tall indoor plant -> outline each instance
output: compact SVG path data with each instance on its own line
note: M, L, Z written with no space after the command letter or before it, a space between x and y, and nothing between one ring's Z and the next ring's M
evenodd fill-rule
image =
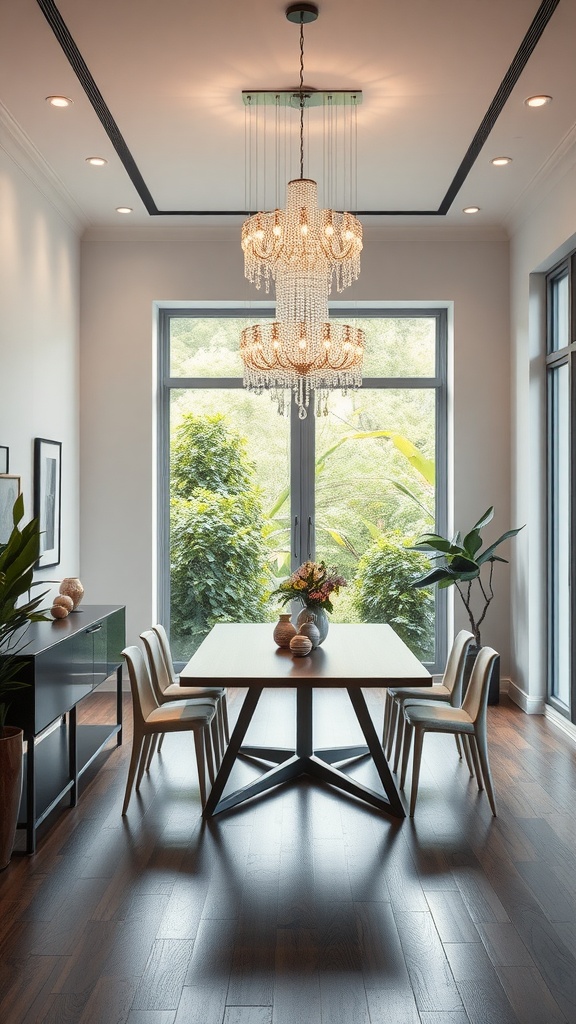
M442 589L455 585L464 606L476 641L470 656L474 659L478 650L482 646L481 629L489 607L494 597L493 582L494 566L496 562L508 562L505 558L495 554L496 549L505 541L517 535L523 527L508 530L492 543L484 547L481 532L493 519L495 507L491 506L463 538L459 531L451 540L438 534L429 533L420 536L412 547L416 550L426 552L434 563L433 568L412 582L411 587L420 588L436 584ZM495 704L497 698L493 686L490 701Z
M30 592L33 582L33 571L40 553L40 534L38 522L35 518L20 530L19 525L24 515L23 495L19 495L13 507L13 527L7 543L0 546L0 870L6 867L9 862L14 840L22 787L22 766L23 730L6 724L10 692L23 685L18 679L19 667L18 655L26 648L26 627L30 622L43 620L45 616L38 608L45 594L30 599ZM29 600L20 603L26 593Z

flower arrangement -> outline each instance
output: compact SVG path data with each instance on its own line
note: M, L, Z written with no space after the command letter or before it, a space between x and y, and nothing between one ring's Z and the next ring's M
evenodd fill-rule
M270 596L277 595L281 603L285 604L294 599L298 599L306 606L313 608L321 608L329 612L333 611L331 596L339 593L340 588L347 586L346 580L337 573L336 567L328 567L324 561L319 562L307 561L291 574Z

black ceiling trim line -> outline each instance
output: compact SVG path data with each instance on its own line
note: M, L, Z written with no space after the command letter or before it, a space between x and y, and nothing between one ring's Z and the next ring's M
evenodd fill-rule
M75 42L53 0L37 0L38 4L62 48L100 121L141 199L148 213L153 216L159 213L157 206L119 128L108 107Z
M507 101L550 19L561 0L543 0L529 28L470 145L440 205L438 213L446 214L449 210L472 168Z
M154 216L233 216L246 217L255 211L237 210L163 210L158 208L124 138L56 5L53 0L36 0L65 54L149 215ZM549 21L561 0L543 0L458 169L441 203L437 210L351 210L356 216L445 216L448 212L477 159L509 97Z

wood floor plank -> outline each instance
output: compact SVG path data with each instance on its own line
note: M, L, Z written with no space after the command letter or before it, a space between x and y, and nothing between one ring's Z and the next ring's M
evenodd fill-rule
M222 1024L224 1015L233 955L236 926L235 919L203 919L200 924L185 978L175 1024Z
M488 1021L493 1021L499 1024L524 1024L521 1018L517 1017L501 985L494 985L492 981L484 980L470 980L458 982L458 988L467 1014L471 1024L484 1024Z
M476 943L479 938L478 931L470 916L461 894L457 891L427 891L426 897L436 928L443 943Z
M371 1021L387 1020L387 1024L419 1024L419 1016L392 908L388 904L362 902L355 905L363 977Z
M316 929L294 928L279 928L276 939L274 992L273 997L273 1024L317 1024L321 1019L320 981L318 967L318 934Z
M236 1006L226 1008L223 1024L272 1024L272 1007L250 1006Z
M418 1010L429 1011L458 1010L462 1009L462 1001L452 975L441 943L430 913L412 912L395 913L395 918Z
M521 1024L570 1024L569 1019L564 1015L551 995L538 971L528 967L511 967L499 967L498 972L500 979L509 1001L513 1007Z
M193 948L193 942L182 940L161 940L155 942L148 962L132 1003L132 1009L153 1009L166 1010L177 1009Z

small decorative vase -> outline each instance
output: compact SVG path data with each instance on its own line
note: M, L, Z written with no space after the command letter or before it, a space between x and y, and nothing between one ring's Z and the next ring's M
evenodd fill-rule
M312 620L319 633L319 637L318 646L323 643L328 633L329 621L325 609L319 607L305 606L298 616L297 621L297 627L299 631L304 623Z
M292 655L298 657L303 657L309 654L312 649L312 641L307 637L297 633L291 640L289 645Z
M313 648L319 647L320 641L320 632L314 621L314 619L310 612L307 612L307 618L302 623L299 628L299 634L307 637L310 639Z
M71 598L75 610L80 603L84 594L84 589L81 581L77 578L65 578L62 582L59 589L60 594L65 595Z
M289 648L291 639L296 635L297 631L290 620L291 616L290 613L280 613L279 620L274 629L273 634L273 638L276 644L280 648Z

